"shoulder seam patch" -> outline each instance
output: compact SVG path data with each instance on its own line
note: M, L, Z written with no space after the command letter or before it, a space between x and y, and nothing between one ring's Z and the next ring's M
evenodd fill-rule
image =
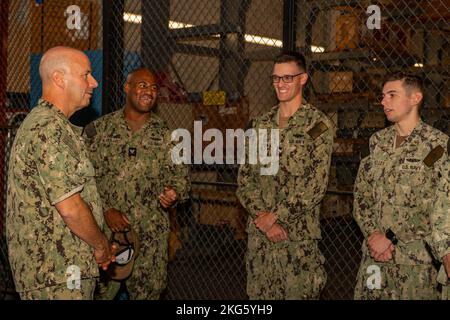
M438 145L430 151L423 161L425 165L426 165L429 167L433 166L434 163L440 159L443 155L445 151L443 147L440 145Z
M322 121L321 121L314 126L314 127L307 131L307 134L310 135L313 140L317 139L317 138L329 129L327 125Z
M87 137L90 138L91 138L95 137L97 133L96 130L95 126L92 123L85 126L84 131L85 132Z

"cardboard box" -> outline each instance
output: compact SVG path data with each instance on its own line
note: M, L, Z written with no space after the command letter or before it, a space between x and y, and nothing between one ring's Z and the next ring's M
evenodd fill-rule
M345 50L354 49L359 47L360 38L360 34L359 30L360 20L354 11L349 11L351 12L339 15L336 21L335 28L335 46L336 50Z
M359 120L361 116L360 111L355 111L347 110L349 111L344 111L339 113L339 128L344 129L349 129L358 127L359 123Z
M199 208L198 212L195 213L196 223L221 227L228 226L235 230L234 231L235 239L240 240L246 239L246 231L245 233L247 218L247 214L244 208L240 204L234 192L216 191L203 189L205 190L197 190L193 193L193 197L198 202Z
M382 112L368 112L364 117L361 124L361 128L384 128L386 125L386 118L384 113Z
M430 0L425 2L420 6L423 8L424 14L420 15L418 18L423 21L428 21L430 20L435 21L439 20L448 22L450 18L450 0Z
M394 54L400 55L406 53L410 54L411 48L411 26L407 23L400 23L391 21L381 20L381 29L375 29L371 30L365 29L362 36L362 44L372 51L377 52L381 55L386 55L388 56Z
M88 0L47 0L38 6L34 5L31 12L32 38L32 52L36 53L45 51L52 47L61 45L73 47L82 50L92 50L98 48L99 32L100 7L98 3ZM79 27L74 23L78 21L70 19L74 12L68 9L72 6L78 6L80 10L80 22Z
M193 106L193 117L194 121L202 121L202 127L203 135L207 129L217 129L222 133L224 150L223 150L224 158L226 155L226 129L241 129L245 130L248 126L249 120L248 107L249 109L248 100L244 98L238 102L228 102L223 106L215 106L217 105L206 106L202 104L197 104ZM213 142L210 141L203 141L202 150ZM193 127L191 131L193 133Z
M329 92L331 93L335 93L352 92L353 88L353 72L331 72L329 73L328 74L328 82Z
M312 79L315 91L319 94L346 93L349 93L353 91L353 72L349 71L343 71L323 72L319 71L315 73Z

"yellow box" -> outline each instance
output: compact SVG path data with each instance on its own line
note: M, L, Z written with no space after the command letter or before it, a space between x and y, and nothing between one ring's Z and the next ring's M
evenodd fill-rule
M225 105L226 103L226 95L225 91L204 91L203 94L203 105Z

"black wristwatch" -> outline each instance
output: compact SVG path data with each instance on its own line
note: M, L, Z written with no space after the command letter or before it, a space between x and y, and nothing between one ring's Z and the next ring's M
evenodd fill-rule
M390 240L394 246L395 245L398 243L398 240L395 234L391 229L387 229L386 233L385 234L386 238Z

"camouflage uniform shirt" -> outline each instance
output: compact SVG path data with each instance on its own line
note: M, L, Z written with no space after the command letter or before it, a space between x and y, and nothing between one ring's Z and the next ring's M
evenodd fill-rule
M384 232L389 228L394 232L399 241L395 249L394 257L389 263L409 265L431 264L433 257L438 260L450 252L450 197L449 160L447 150L448 137L438 130L420 121L413 131L399 147L395 148L396 131L393 125L374 134L370 140L370 156L362 160L355 185L354 216L366 238L376 230ZM363 244L363 251L367 250Z
M72 233L63 220L54 205L79 192L84 201L90 206L94 217L99 226L103 227L103 218L100 201L95 182L94 169L89 159L81 134L82 129L71 124L62 112L46 101L40 100L38 105L31 111L18 130L11 152L8 175L6 230L10 261L17 292L24 292L67 283L72 274L76 276L79 267L81 279L89 279L98 276L98 268L93 255L93 248Z
M104 116L86 127L85 133L88 138L91 158L97 173L97 183L103 203L104 211L114 208L126 214L132 225L140 225L148 233L157 236L169 232L169 225L168 214L162 208L159 202L159 194L164 191L164 186L171 186L177 191L178 201L185 200L188 196L188 186L187 171L185 166L173 164L171 160L171 149L173 145L171 141L170 132L162 119L152 113L149 121L141 128L137 132L133 133L126 122L123 109L117 111Z
M325 260L318 247L318 241L321 237L320 226L320 204L326 192L331 158L334 129L328 118L321 112L308 104L302 104L300 108L290 117L285 128L280 130L279 169L275 175L261 175L260 169L261 165L244 164L239 169L237 197L250 214L247 228L248 236L248 248L246 257L247 279L247 293L251 299L317 299L326 282L326 275L323 265ZM277 222L288 232L288 241L273 243L253 224L258 211L274 211L277 216ZM254 122L253 129L279 129L279 107L275 107Z
M333 126L329 119L320 111L308 104L303 104L289 120L286 128L280 130L280 161L278 173L274 175L260 175L260 165L248 164L241 166L238 180L239 188L237 193L238 197L251 216L248 226L248 232L253 234L257 229L252 221L258 211L271 211L276 212L278 218L277 222L285 228L291 241L316 240L321 238L319 218L320 212L320 204L326 192L331 158L334 131ZM278 106L273 109L254 122L254 128L265 129L277 129L279 116ZM325 125L323 131L317 137L311 130L321 123Z
M131 299L158 299L160 294L166 285L168 252L169 218L167 210L163 209L159 201L159 194L163 191L165 186L170 186L176 190L179 202L185 200L188 196L189 185L188 174L186 166L173 164L171 156L171 150L174 145L171 141L171 134L163 120L153 113L147 122L137 131L133 133L129 127L124 115L124 108L105 116L87 126L85 132L89 139L91 158L96 169L98 186L103 201L104 211L114 208L126 214L139 238L139 252L133 267L132 276L126 280Z

